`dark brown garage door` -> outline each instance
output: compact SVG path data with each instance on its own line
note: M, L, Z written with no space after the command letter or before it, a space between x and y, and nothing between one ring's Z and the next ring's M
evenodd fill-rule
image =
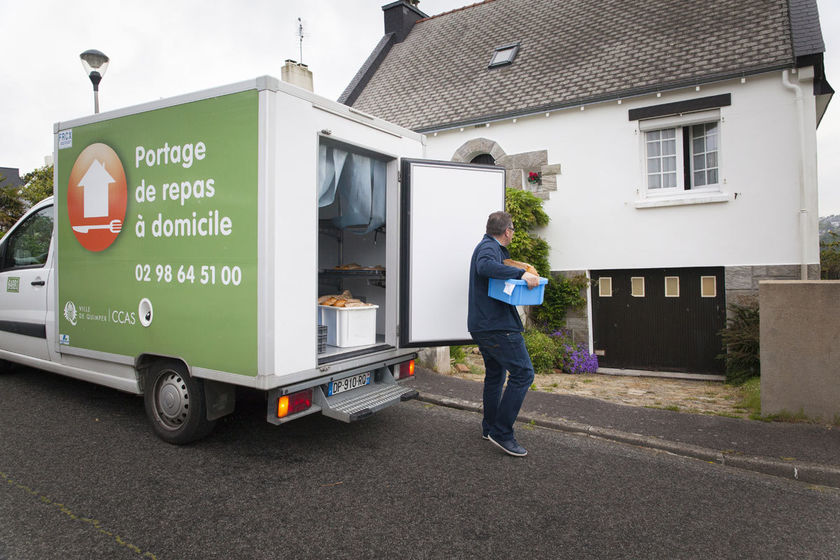
M722 374L724 363L716 357L723 352L719 333L725 326L724 267L697 268L592 271L593 330L594 348L599 357L599 366L616 368Z

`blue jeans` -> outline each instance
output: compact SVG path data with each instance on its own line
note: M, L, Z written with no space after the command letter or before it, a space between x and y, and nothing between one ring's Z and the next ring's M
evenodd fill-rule
M477 343L485 364L485 375L483 395L483 403L484 415L482 425L484 433L488 433L495 441L507 441L514 438L513 426L525 397L534 379L534 370L522 334L515 331L490 331L471 333L473 340ZM504 389L506 371L509 372L506 389Z

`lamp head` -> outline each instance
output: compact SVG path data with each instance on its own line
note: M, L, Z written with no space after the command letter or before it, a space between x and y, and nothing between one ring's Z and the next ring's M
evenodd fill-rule
M94 49L90 49L80 54L80 58L84 69L96 87L104 75L109 63L109 57L100 51Z

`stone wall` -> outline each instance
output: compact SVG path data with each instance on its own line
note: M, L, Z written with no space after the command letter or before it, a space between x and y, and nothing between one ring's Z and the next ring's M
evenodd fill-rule
M477 138L466 142L460 146L452 157L452 161L468 163L472 161L477 155L488 154L494 158L495 164L506 169L506 187L522 190L527 190L544 200L550 198L550 193L557 190L557 180L556 175L561 172L561 166L557 164L548 164L548 150L540 150L515 154L506 154L499 144L494 141L484 138ZM527 182L527 178L530 172L536 172L541 174L541 184L535 185Z
M737 266L725 268L725 285L727 305L734 303L743 305L757 300L759 292L759 282L767 280L800 280L800 265L768 265L766 266ZM808 280L816 280L820 279L820 264L808 265Z
M811 418L829 422L840 422L840 281L766 281L760 283L761 411L763 415L786 413L795 415L801 413Z
M571 334L572 340L574 344L582 343L589 348L589 322L587 308L588 307L584 306L578 309L574 308L568 308L566 319L566 328ZM553 277L560 277L569 279L581 275L586 276L586 271L582 270L575 270L573 271L564 271L558 272L552 271ZM588 294L586 289L582 289L581 294L586 301Z

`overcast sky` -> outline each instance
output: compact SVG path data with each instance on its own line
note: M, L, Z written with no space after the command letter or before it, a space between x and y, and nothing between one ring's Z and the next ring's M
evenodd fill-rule
M301 17L304 25L303 60L314 71L315 93L336 100L383 34L382 6L391 0L0 0L0 13L3 19L0 103L0 167L18 167L24 173L44 164L44 157L53 151L53 123L93 113L92 87L77 56L86 49L99 49L112 60L100 87L101 111L114 109L266 75L278 76L285 59L300 59L296 18ZM835 96L818 130L820 199L820 215L840 214L840 98ZM829 82L840 91L840 0L818 0L826 49L826 74ZM472 4L475 0L421 0L419 8L430 16Z

